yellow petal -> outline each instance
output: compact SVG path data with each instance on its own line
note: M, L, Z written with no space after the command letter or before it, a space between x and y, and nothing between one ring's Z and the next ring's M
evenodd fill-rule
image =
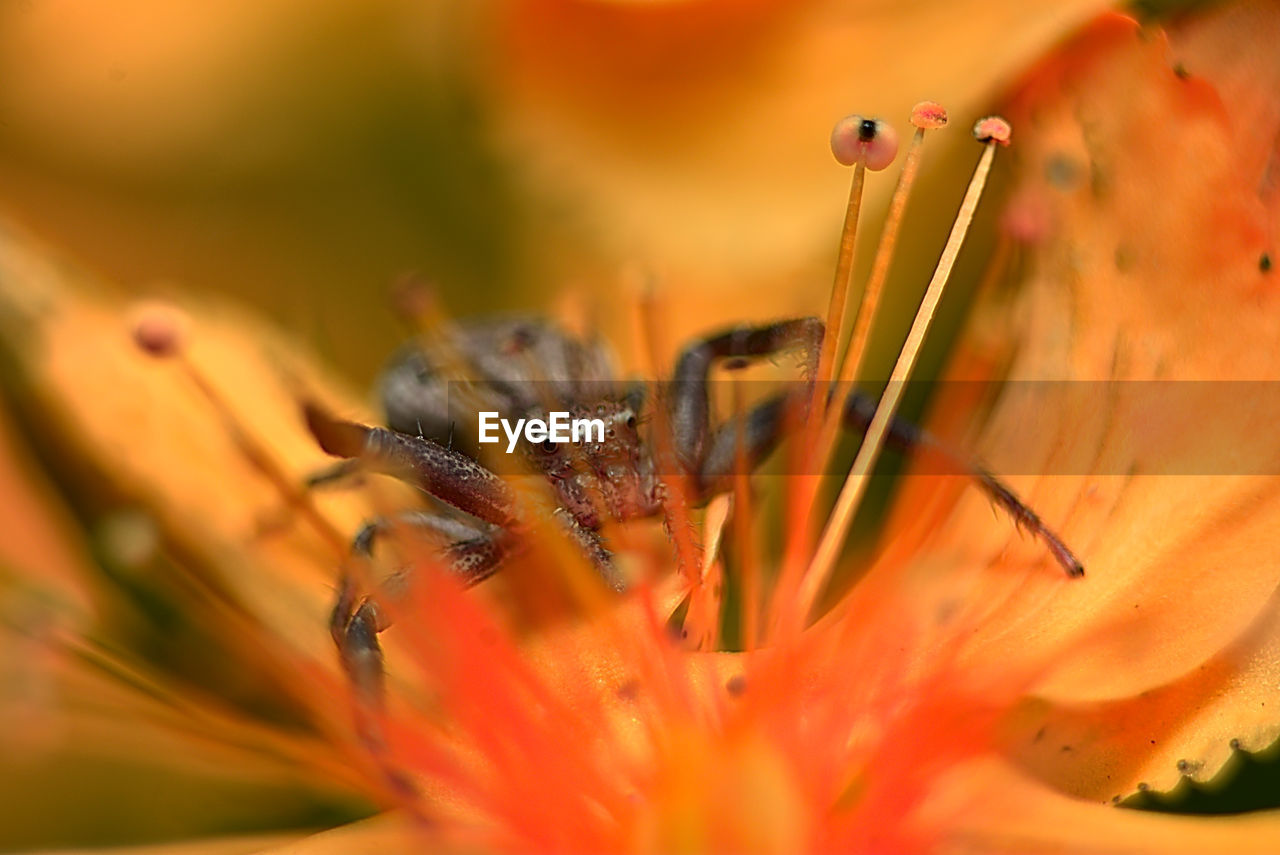
M0 409L0 506L5 509L8 530L18 534L0 542L0 577L11 584L19 577L34 588L44 610L53 607L61 610L66 618L84 618L90 607L90 598L85 582L87 558L84 554L68 512L56 496L50 484L35 471L30 447L19 439L7 413Z
M1276 738L1275 593L1280 582L1280 485L1268 471L1280 457L1273 403L1223 381L1277 377L1280 306L1263 256L1277 246L1280 207L1269 165L1280 124L1280 62L1270 46L1280 33L1276 8L1234 6L1188 21L1166 41L1115 18L1100 24L1035 74L1015 113L1018 176L1009 214L1028 239L1029 274L1014 305L994 298L953 375L966 378L975 365L1000 366L1011 384L967 441L952 440L1017 473L1007 480L1081 556L1089 574L1080 582L1065 581L1040 544L993 524L989 503L974 491L922 477L902 498L900 533L880 572L915 554L906 577L920 598L938 610L939 620L982 620L986 627L968 646L975 669L1039 669L1024 729L1016 739L1020 758L1038 775L1072 793L1103 799L1128 793L1140 782L1167 789L1184 773L1203 778L1218 772L1233 742L1256 749ZM1015 335L1013 344L988 337L993 328ZM1173 68L1176 60L1193 69L1190 80ZM1053 388L1052 380L1088 381Z
M1272 811L1234 816L1192 817L1134 811L1075 800L1038 786L1002 764L992 761L982 761L958 767L939 781L922 822L946 821L947 852L1022 855L1037 853L1063 853L1109 855L1204 855L1208 853L1272 853L1280 843L1280 812Z
M1236 748L1256 752L1272 744L1280 733L1276 712L1280 707L1280 597L1274 595L1250 632L1181 678L1133 697L1092 704L1028 702L1017 734L1010 738L1011 749L1025 769L1064 792L1086 798L1105 800L1129 796L1142 784L1158 792L1170 790L1184 777L1204 782L1219 773Z
M166 548L192 559L190 569L235 607L242 607L293 647L309 654L327 652L325 621L336 559L335 548L286 505L283 497L238 445L226 422L177 363L149 358L132 343L130 310L87 277L50 262L14 231L0 228L0 338L16 364L26 415L52 455L60 476L75 485L98 508L142 507L160 530ZM221 306L197 311L190 337L190 361L205 376L249 436L254 437L296 483L325 463L302 423L296 400L301 392L349 402L351 396L331 393L332 382L320 377L294 347L245 314ZM349 493L325 496L326 510L341 530L350 530L370 511Z
M943 525L920 540L929 562L914 571L940 600L964 603L993 627L973 644L981 658L1042 662L1041 694L1074 702L1126 697L1178 678L1233 642L1261 612L1280 579L1274 544L1280 525L1280 486L1273 477L1225 468L1202 475L1163 474L1217 441L1258 467L1280 458L1280 435L1268 428L1268 410L1236 407L1249 420L1221 440L1210 408L1206 428L1182 418L1159 421L1161 388L1121 381L1167 381L1169 390L1201 389L1172 381L1270 378L1280 370L1274 344L1280 331L1275 292L1258 259L1276 240L1275 195L1258 192L1280 117L1233 98L1237 62L1247 63L1250 94L1275 93L1280 74L1276 55L1253 48L1280 32L1280 18L1270 8L1227 12L1209 22L1225 33L1218 56L1204 64L1207 81L1179 79L1164 41L1115 20L1098 27L1032 83L1019 142L1021 192L1037 194L1051 207L1053 226L1041 239L1009 322L1016 341L1005 375L1012 383L968 446L994 465L1016 465L1010 484L1082 556L1089 576L1066 585L1040 545L992 522L988 501L969 490ZM1018 392L1052 380L1084 381L1039 397ZM1207 400L1232 403L1230 384L1208 385ZM1063 186L1052 185L1055 165L1066 162L1077 177ZM1217 467L1237 465L1231 455L1208 458ZM926 501L918 491L903 502L905 508Z
M174 715L154 717L146 724L219 738L309 766L331 785L348 786L362 774L350 758L345 698L327 627L335 574L346 549L346 534L374 512L366 499L339 491L318 499L329 526L312 526L271 481L237 435L247 436L281 471L286 491L327 462L303 426L296 397L305 391L337 407L347 399L287 341L243 313L211 307L194 315L185 362L157 360L140 352L130 337L131 312L102 285L45 257L19 233L0 227L0 343L12 365L15 389L28 429L38 437L60 480L79 496L88 514L132 515L156 540L142 555L114 554L108 538L102 548L124 582L82 567L79 582L110 608L88 644L72 635L56 639L55 648L95 652L135 691L161 698ZM141 631L132 617L138 590L182 616L149 655L126 649ZM203 395L189 370L195 370L226 404L224 414ZM96 649L101 638L119 652L106 654ZM90 689L77 697L91 698L102 690Z
M784 264L828 248L843 189L825 143L834 119L856 110L902 120L926 93L960 116L973 112L1008 76L1106 3L922 4L907 14L887 15L864 3L572 3L525 0L510 3L500 25L492 84L505 98L502 138L537 177L555 182L555 194L584 200L586 220L638 256L739 272Z
M420 827L415 827L403 816L385 815L325 832L301 840L259 850L260 855L397 855L424 851ZM451 851L433 846L430 851L443 852Z
M103 855L106 851L113 855L254 855L276 850L287 842L295 839L298 835L261 835L261 836L227 838L134 847L112 847L108 850L100 849L76 849L40 850L40 855Z

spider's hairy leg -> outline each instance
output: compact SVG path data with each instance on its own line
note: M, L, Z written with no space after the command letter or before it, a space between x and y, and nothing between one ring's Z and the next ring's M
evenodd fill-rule
M702 499L729 489L729 479L739 465L739 453L748 472L759 465L775 448L787 427L787 421L796 411L790 408L803 406L806 398L796 393L771 397L717 429L709 444L698 478ZM979 463L947 448L934 436L906 419L895 417L890 421L886 436L886 444L901 451L923 449L940 457L949 469L965 475L1019 527L1029 532L1044 544L1068 576L1077 577L1084 575L1083 565L1053 530L1006 485ZM874 399L862 392L854 392L848 397L842 417L842 426L850 432L865 433L876 408Z
M808 395L792 394L775 395L757 404L747 411L732 418L716 429L709 442L696 479L700 501L731 489L731 478L740 465L750 473L767 458L777 446L785 430L790 407L803 407L809 399Z
M728 479L738 467L738 454L741 447L743 464L748 471L754 470L773 450L786 433L788 417L794 418L807 401L807 396L793 392L768 398L745 413L726 422L713 435L699 474L699 483L704 491L703 497L728 489ZM905 452L925 442L937 447L931 436L909 421L896 417L890 423L887 439L889 445ZM874 400L860 392L855 392L848 399L842 423L850 431L864 433L875 406ZM966 472L971 471L968 466L957 464Z
M562 513L558 515L566 535L577 547L608 586L613 590L620 593L627 590L628 582L626 578L614 562L612 554L606 547L601 535L596 531L582 525L574 519L571 514Z
M967 475L989 499L1011 517L1016 526L1028 531L1045 545L1066 574L1071 577L1082 577L1085 572L1083 564L1052 529L1006 485L979 463L948 448L937 437L907 421L896 417L890 421L886 437L887 444L902 450L921 448L939 456L956 471ZM842 417L844 428L864 434L875 412L876 403L864 393L856 392L849 396Z
M423 511L407 511L388 517L379 517L366 522L353 540L352 548L358 557L371 558L376 540L387 532L402 529L445 543L443 554L448 567L464 586L471 587L493 575L509 552L507 530L495 527L481 527L437 512Z
M708 378L711 368L718 360L770 356L792 347L803 346L806 350L806 376L812 381L824 332L824 324L816 318L808 317L759 326L739 326L694 342L681 353L674 369L668 405L671 428L678 460L687 473L697 476L703 468L711 432Z
M441 501L482 521L475 526L439 514L419 513L372 521L355 538L352 549L358 557L369 558L376 538L391 527L402 526L430 532L449 541L442 557L467 586L476 584L496 572L509 550L513 537L507 527L514 524L514 500L506 483L471 458L426 439L336 419L315 404L305 405L307 425L325 452L359 462L368 470L392 475L415 485ZM361 594L352 577L344 574L330 619L330 630L347 674L366 700L376 705L382 701L383 655L377 636L388 625L375 600ZM392 578L388 595L395 596L408 580L404 571Z
M377 705L382 703L384 682L383 653L376 635L386 627L374 600L359 596L356 584L348 574L341 578L337 599L330 614L330 633L338 650L344 671L365 702Z
M426 439L337 419L316 405L308 403L304 410L308 426L324 451L335 456L360 459L367 470L391 475L412 484L453 507L494 525L507 526L514 522L514 499L510 489L503 480L470 457Z
M352 547L358 558L371 558L376 538L390 530L401 527L419 530L447 540L442 556L452 572L469 588L497 572L510 550L512 535L504 529L482 531L464 522L428 512L407 512L390 518L381 518L368 522L355 537ZM381 702L383 681L382 652L377 636L391 624L373 598L360 596L357 585L351 575L345 573L340 583L338 596L330 615L330 631L348 676L369 701ZM406 567L393 575L383 587L383 594L394 599L402 597L413 568Z

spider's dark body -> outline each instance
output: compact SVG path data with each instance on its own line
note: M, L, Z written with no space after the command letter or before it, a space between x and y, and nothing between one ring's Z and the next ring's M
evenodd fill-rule
M388 428L371 427L338 420L311 406L306 413L312 431L326 452L352 460L359 468L391 474L418 486L431 497L432 509L370 522L355 539L356 551L368 554L378 534L393 524L428 530L443 539L445 560L466 583L474 584L494 573L527 531L507 482L480 461L504 455L506 443L480 448L478 414L490 410L511 421L546 417L553 409L604 421L602 440L561 443L518 441L522 470L540 472L550 483L560 523L612 588L625 587L599 532L607 519L623 521L662 513L664 497L653 454L654 445L641 426L642 386L617 382L610 353L598 342L583 341L548 322L536 320L482 320L460 325L431 339L412 341L393 358L379 385ZM660 401L665 417L648 422L667 426L674 459L669 464L684 477L695 502L724 490L739 461L753 469L774 449L786 428L812 397L809 383L798 383L718 426L711 425L708 378L716 361L769 357L791 348L803 351L807 378L813 377L824 331L819 319L802 318L758 326L737 326L695 341L682 349ZM364 685L381 680L381 655L375 635L384 627L373 600L362 599L350 579L344 579L330 625L349 672ZM1014 494L976 464L955 462L1018 523L1042 538L1069 573L1080 574L1079 562ZM875 406L865 396L854 395L845 408L842 421L849 430L865 430ZM888 439L901 448L934 441L909 423L894 421Z
M412 341L396 355L382 377L379 391L391 430L422 437L480 459L478 412L493 411L506 420L547 419L552 410L567 412L571 418L599 418L605 425L601 441L520 443L520 456L526 466L547 476L559 507L583 530L598 531L604 515L620 521L659 513L662 504L653 460L638 430L643 387L619 383L611 354L599 341L582 341L544 320L480 320L459 328L439 341ZM489 449L491 459L504 453L506 437Z

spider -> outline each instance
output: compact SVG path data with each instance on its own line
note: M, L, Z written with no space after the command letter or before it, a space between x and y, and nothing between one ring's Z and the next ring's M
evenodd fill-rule
M598 418L604 423L602 442L518 441L526 466L546 477L559 512L554 515L611 588L626 587L599 532L606 518L622 521L662 514L665 498L652 445L642 434L643 386L615 383L610 352L599 342L582 340L543 320L489 319L463 323L429 341L413 341L393 357L379 384L388 427L373 427L340 420L311 404L306 407L308 426L325 452L347 459L335 472L356 468L398 476L429 494L437 508L369 521L354 539L354 552L368 557L378 536L393 526L411 526L444 539L443 559L467 586L490 577L520 543L523 529L508 482L481 463L474 430L454 435L454 425L475 425L477 411L492 410L509 419L544 417L553 409ZM716 427L710 420L709 374L715 363L738 363L802 348L810 378L825 330L816 318L801 318L755 326L736 326L692 342L680 352L667 390L665 414L676 466L686 477L695 503L726 490L739 460L752 470L770 454L794 420L790 415L810 400L812 384L796 384ZM382 675L382 657L377 635L387 626L374 601L360 595L351 579L343 578L329 627L347 670L358 683L378 692ZM1008 488L978 464L952 459L1019 526L1040 539L1070 577L1084 574L1082 565L1056 535ZM941 447L929 434L901 419L892 421L888 440L899 448ZM865 394L854 394L841 417L848 431L865 431L876 406Z

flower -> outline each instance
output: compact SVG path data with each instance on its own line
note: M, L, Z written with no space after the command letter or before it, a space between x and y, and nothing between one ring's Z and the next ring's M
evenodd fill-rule
M512 587L565 583L571 614L548 617L459 587L423 565L387 637L393 682L385 710L346 707L353 697L325 650L327 582L345 554L341 535L378 507L398 507L404 498L380 493L309 496L291 485L318 460L293 406L298 397L326 396L329 406L354 409L313 367L252 321L210 309L195 310L178 358L156 364L128 342L118 304L32 252L12 233L0 248L0 334L60 466L96 473L97 493L147 509L140 524L119 521L104 540L135 591L162 595L194 628L219 647L190 671L143 662L97 637L112 621L59 620L34 646L73 674L88 663L149 692L129 701L177 730L256 750L404 811L282 847L280 852L457 850L802 851L1270 851L1280 831L1275 814L1221 820L1152 816L1102 804L1145 783L1162 789L1184 774L1212 777L1233 745L1261 747L1277 735L1262 706L1274 693L1273 479L1253 474L1163 475L1152 468L1187 451L1186 423L1159 422L1133 444L1117 430L1137 423L1124 394L1053 404L1046 428L1027 437L1025 401L1006 391L965 444L991 457L1012 445L1042 473L1013 479L1016 487L1086 558L1086 581L1064 579L1037 544L991 522L986 504L955 477L923 474L909 481L875 562L816 625L745 652L693 653L670 639L665 623L673 599L663 576L617 603L594 595L582 564L550 538L507 572ZM1267 259L1276 236L1270 163L1280 114L1274 107L1276 14L1270 9L1227 5L1161 37L1143 36L1132 22L1109 17L1035 71L1011 101L1020 154L1007 224L1028 262L1016 294L988 293L950 374L1083 381L1270 379L1273 329ZM1239 453L1271 454L1277 439L1260 429L1241 431ZM156 575L148 531L175 561ZM252 707L269 685L270 715ZM943 405L934 429L958 417ZM157 677L181 678L187 685L168 690Z

